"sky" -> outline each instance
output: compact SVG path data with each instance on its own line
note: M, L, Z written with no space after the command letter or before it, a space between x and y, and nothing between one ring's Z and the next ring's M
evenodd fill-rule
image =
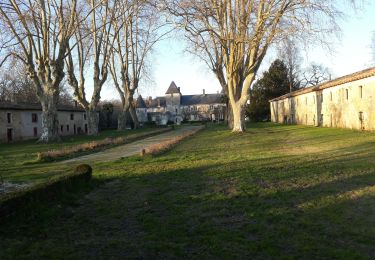
M343 76L375 65L372 61L371 50L370 46L372 34L375 30L375 0L369 0L367 4L359 11L355 12L347 8L345 18L340 24L342 31L340 39L335 40L335 44L331 45L333 52L331 53L318 47L301 52L303 61L302 67L306 67L310 63L314 62L328 68L332 74L332 78ZM159 96L163 96L171 82L174 81L181 90L181 94L201 94L204 88L207 93L217 93L221 88L215 76L209 71L204 63L190 54L184 52L185 48L184 39L172 38L159 43L152 55L152 81L140 86L139 93L144 97L150 96L154 97ZM102 98L106 100L117 99L118 95L111 82L108 82L102 92ZM272 61L276 58L270 51L264 60L258 75L269 66Z

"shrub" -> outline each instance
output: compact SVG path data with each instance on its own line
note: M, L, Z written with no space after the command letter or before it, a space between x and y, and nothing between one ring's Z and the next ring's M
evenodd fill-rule
M88 164L83 164L76 167L72 173L61 176L57 178L50 179L50 180L44 183L38 184L13 192L6 194L1 197L0 204L0 217L7 216L18 210L23 209L28 205L37 201L48 201L52 200L56 197L65 192L76 187L81 187L83 182L86 186L92 175L92 169Z
M90 165L86 164L81 164L76 167L74 173L78 175L82 175L84 178L87 183L91 178L92 176L92 169Z
M167 140L163 142L151 145L143 149L142 148L141 154L142 156L148 154L150 154L154 155L159 154L171 149L172 147L184 139L188 137L193 135L205 127L203 124L202 126L198 128L185 133L178 136L170 140Z
M115 145L119 145L124 144L144 138L157 134L172 130L169 128L165 128L154 131L150 133L141 133L126 137L122 137L112 138L109 137L102 140L94 141L73 146L64 148L59 150L52 150L44 152L37 152L37 161L42 161L46 162L53 161L59 158L64 157L70 156L77 153L90 151L95 150L109 146Z

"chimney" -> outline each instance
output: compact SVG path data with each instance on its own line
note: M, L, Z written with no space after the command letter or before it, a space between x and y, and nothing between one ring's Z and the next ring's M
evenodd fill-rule
M180 87L177 87L177 88L180 93Z

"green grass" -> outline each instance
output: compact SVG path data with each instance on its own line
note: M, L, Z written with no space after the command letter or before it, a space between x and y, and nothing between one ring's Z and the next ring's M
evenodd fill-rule
M209 127L190 139L184 141L169 152L159 156L133 157L113 162L94 165L94 186L70 192L53 202L36 202L22 213L0 223L0 258L24 257L31 258L158 258L314 258L375 259L375 133L301 126L285 126L269 124L252 124L246 134L232 134L222 126Z
M156 130L156 128L148 127L126 131L108 130L104 130L97 136L80 135L63 137L63 141L59 142L47 144L43 143L39 143L35 140L31 140L19 142L0 144L0 176L6 181L29 183L29 182L36 183L42 182L51 177L65 173L70 168L68 164L66 167L57 167L49 163L44 163L37 160L37 153L57 149L61 149L88 142L97 140L101 140L109 137L113 138L123 136L127 136L150 132ZM80 155L95 152L98 150L93 151L88 151L85 153L80 153Z

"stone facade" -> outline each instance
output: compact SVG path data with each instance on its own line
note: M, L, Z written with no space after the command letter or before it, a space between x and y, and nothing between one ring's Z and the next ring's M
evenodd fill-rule
M143 115L145 107L147 110L147 116L148 122L154 122L159 125L164 125L171 123L179 124L184 121L190 122L195 121L224 121L226 106L222 94L206 94L204 90L202 94L192 95L182 95L178 86L172 81L164 97L158 97L154 99L150 98L144 100L144 105L137 99L137 115Z
M362 130L375 130L375 68L371 68L358 72L312 87L299 90L274 99L270 100L271 118L271 122L294 124L312 125L317 126L346 128Z
M0 142L7 142L39 138L41 133L41 122L42 112L39 104L17 104L0 102ZM86 115L84 110L76 107L64 106L58 106L59 134L62 136L87 133L87 122Z

